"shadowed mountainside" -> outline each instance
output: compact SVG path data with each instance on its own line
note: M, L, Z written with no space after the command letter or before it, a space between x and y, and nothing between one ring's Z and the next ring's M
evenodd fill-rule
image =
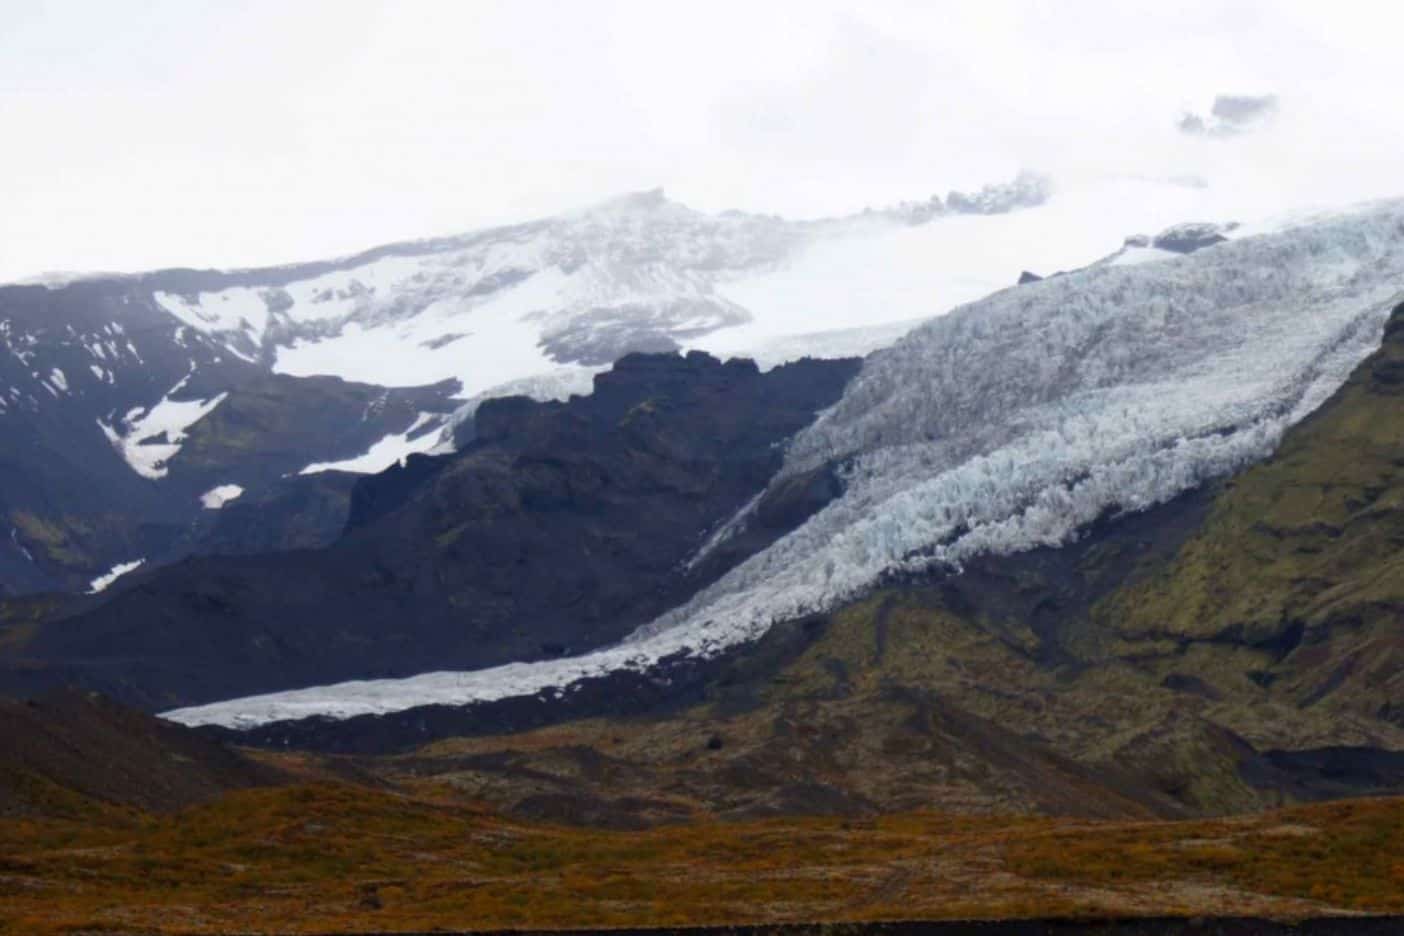
M470 668L581 651L619 638L691 594L745 555L732 550L689 570L684 563L712 530L760 492L781 465L784 442L838 397L859 362L806 360L761 373L752 362L693 355L629 355L596 379L594 394L564 403L538 403L519 397L489 401L477 412L477 441L458 455L415 459L351 493L352 528L329 549L192 559L137 579L92 610L11 630L4 649L3 685L15 692L72 682L156 709L264 691L363 677L406 675L430 669ZM783 492L753 550L801 521L835 492L821 484Z

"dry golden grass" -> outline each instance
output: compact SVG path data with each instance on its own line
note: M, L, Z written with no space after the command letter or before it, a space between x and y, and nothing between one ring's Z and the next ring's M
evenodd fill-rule
M412 797L348 786L324 784L239 793L169 818L103 811L81 819L0 822L0 932L140 931L145 932L336 932L487 928L618 926L790 921L1177 913L1270 913L1281 916L1404 909L1404 800L1358 801L1213 822L1135 824L909 814L868 821L794 819L692 824L626 832L514 823L430 789Z
M1259 893L1311 899L1358 911L1404 913L1404 810L1399 799L1368 799L1342 802L1242 819L1099 828L1094 830L1059 829L1020 841L1008 853L1009 868L1022 875L1080 883L1130 885L1195 875Z

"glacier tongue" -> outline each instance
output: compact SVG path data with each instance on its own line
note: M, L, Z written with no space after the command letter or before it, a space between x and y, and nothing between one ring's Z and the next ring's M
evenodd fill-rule
M795 473L831 460L840 464L848 485L844 495L767 550L747 560L687 604L640 630L620 645L575 658L276 693L167 713L175 721L241 726L318 715L340 718L430 704L461 704L532 693L621 668L642 668L678 652L707 656L761 635L773 622L828 607L858 594L888 573L959 564L979 554L1001 554L1068 542L1086 524L1105 513L1141 510L1270 454L1285 430L1321 404L1377 345L1388 310L1404 296L1404 203L1390 201L1289 230L1225 243L1176 259L1136 266L1101 266L995 294L920 326L891 348L872 354L839 403L793 441L784 472Z
M1103 512L1142 510L1270 454L1285 430L1322 403L1377 344L1388 310L1404 295L1404 204L1394 203L1276 235L1220 245L1185 258L1139 267L1101 267L999 293L921 326L895 345L872 355L839 403L793 441L782 477L833 460L843 465L846 494L802 527L737 568L687 604L634 635L638 641L677 630L752 637L776 620L822 609L857 594L885 574L959 563L979 554L1002 554L1066 542Z

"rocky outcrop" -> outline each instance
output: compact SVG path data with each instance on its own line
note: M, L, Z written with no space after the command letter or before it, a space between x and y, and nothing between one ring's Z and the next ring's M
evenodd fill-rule
M1051 178L1035 172L1025 171L1019 173L1013 181L1004 184L988 185L977 192L969 194L951 190L946 199L946 209L951 213L987 215L1004 213L1021 208L1037 206L1047 201L1052 192Z
M1193 222L1171 226L1157 235L1150 241L1150 246L1159 249L1181 254L1188 254L1227 240L1227 234L1237 228L1238 224L1219 224L1207 222ZM1132 242L1128 237L1128 246Z

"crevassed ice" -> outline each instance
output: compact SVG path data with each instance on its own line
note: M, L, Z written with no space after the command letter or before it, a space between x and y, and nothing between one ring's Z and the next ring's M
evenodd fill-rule
M846 493L802 526L618 646L569 659L276 693L168 713L176 721L244 726L313 715L345 717L431 704L461 704L532 693L623 668L641 669L677 652L705 656L757 637L773 623L852 598L890 572L959 564L981 553L1002 554L1067 542L1099 514L1143 509L1270 454L1286 429L1319 406L1378 344L1387 313L1404 295L1404 202L1389 201L1286 231L1214 246L1183 258L1136 266L1095 268L995 294L917 328L894 346L871 356L840 401L792 442L784 475L836 460L847 481Z
M1096 269L999 293L919 328L892 348L874 353L838 404L794 440L785 474L837 459L845 465L846 494L811 521L635 637L640 640L681 626L755 635L775 620L821 609L853 596L882 575L1065 542L1105 510L1141 510L1271 453L1285 429L1323 402L1377 344L1388 310L1404 293L1404 205L1393 203L1286 233L1218 246L1185 258L1141 267Z

